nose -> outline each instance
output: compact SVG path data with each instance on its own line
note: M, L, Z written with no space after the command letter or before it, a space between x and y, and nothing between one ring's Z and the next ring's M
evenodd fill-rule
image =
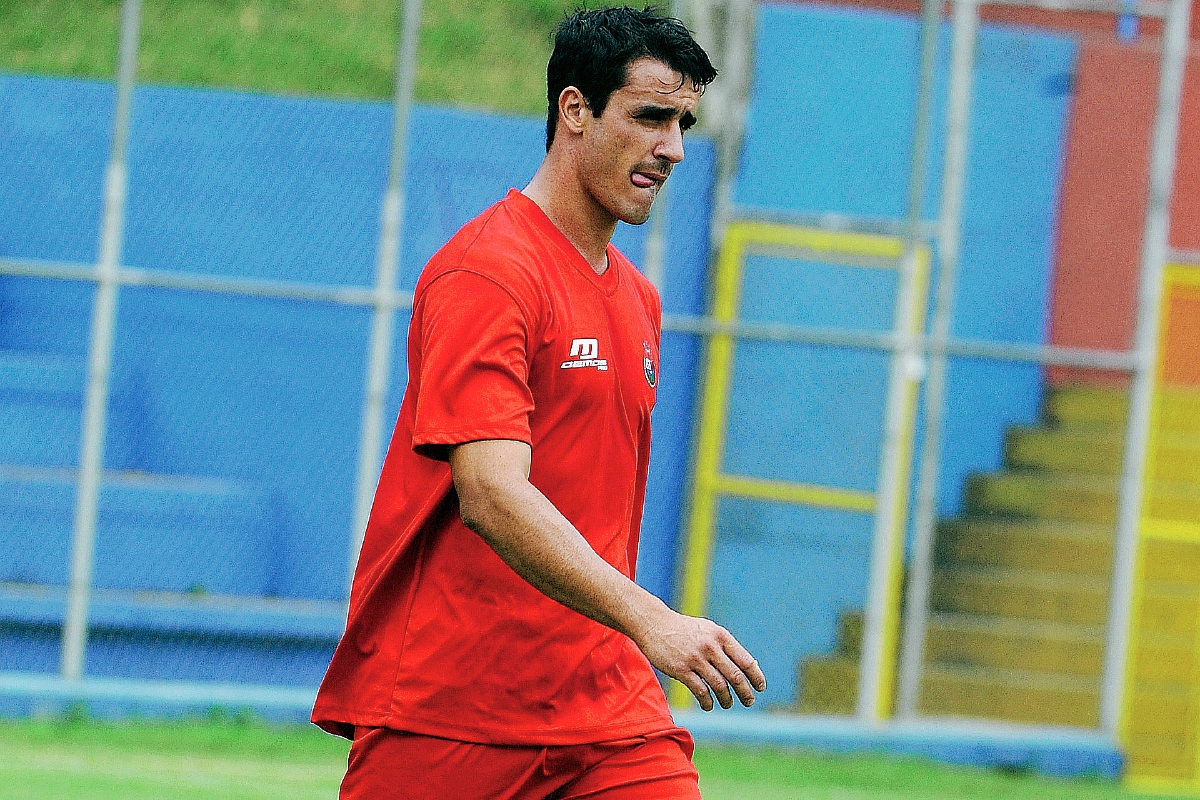
M678 121L674 121L666 126L664 134L658 142L654 151L654 157L676 164L684 159L683 133Z

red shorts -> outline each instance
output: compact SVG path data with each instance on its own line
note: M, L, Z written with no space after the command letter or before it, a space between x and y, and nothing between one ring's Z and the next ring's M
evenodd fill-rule
M349 755L348 770L341 785L340 800L633 800L700 800L696 770L690 759L694 748L690 734L682 728L621 740L591 744L556 746L495 746L455 741L378 728L357 728Z

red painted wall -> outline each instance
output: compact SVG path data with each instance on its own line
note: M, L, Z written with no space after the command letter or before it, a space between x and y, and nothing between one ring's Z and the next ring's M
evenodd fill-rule
M1109 36L1086 35L1080 57L1061 205L1059 240L1054 280L1050 338L1052 344L1122 350L1132 347L1136 318L1138 275L1146 207L1149 154L1158 82L1157 41L1144 40L1130 46L1116 42ZM1172 211L1170 242L1176 249L1200 249L1200 47L1193 45L1186 75ZM1082 382L1121 386L1127 382L1125 375L1058 368L1047 370L1051 384Z

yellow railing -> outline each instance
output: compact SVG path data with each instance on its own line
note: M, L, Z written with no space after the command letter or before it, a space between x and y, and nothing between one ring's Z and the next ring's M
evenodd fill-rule
M738 496L780 503L821 507L875 514L878 500L873 492L730 474L721 471L736 343L734 333L718 331L709 338L700 412L690 518L685 548L680 610L693 616L706 613L711 559L715 542L717 505L721 496ZM717 324L732 325L738 323L745 258L753 251L870 268L898 268L905 253L906 242L900 237L848 232L838 232L759 222L734 222L727 229L716 271L712 315ZM885 667L881 685L879 717L887 716L892 704L903 567L903 539L907 516L907 491L902 491L892 512L891 528L893 557L889 577L889 613L884 626ZM906 385L906 423L900 450L900 486L907 486L919 382L914 378ZM929 266L929 250L921 247L915 260L912 335L922 331ZM669 690L673 706L686 708L692 701L690 691L674 681Z

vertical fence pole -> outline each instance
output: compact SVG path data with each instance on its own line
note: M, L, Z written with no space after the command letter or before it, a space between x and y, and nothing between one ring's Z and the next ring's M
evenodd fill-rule
M1134 373L1120 487L1119 508L1101 695L1101 728L1115 737L1120 722L1131 617L1134 571L1150 425L1151 407L1159 332L1163 275L1169 247L1169 217L1178 139L1181 94L1188 50L1190 0L1171 0L1163 32L1158 100L1149 165L1149 196L1145 222L1139 292L1138 318L1135 339L1136 369Z
M665 257L665 243L667 222L668 188L665 182L658 191L651 211L645 249L644 266L644 274L658 290L661 298L664 291Z
M720 250L725 230L731 218L733 182L737 171L741 146L745 111L748 101L756 7L754 0L727 0L723 34L720 38L720 75L717 83L709 88L714 102L703 118L717 120L715 126L709 124L717 139L717 172L712 215L710 249L715 256ZM711 14L705 2L700 2L705 8L704 25L697 24L698 36L708 28L708 34L713 36Z
M364 537L382 461L383 445L383 414L394 343L394 317L397 306L396 293L405 202L403 182L406 170L408 120L412 101L422 9L422 0L403 0L402 5L402 27L397 55L396 82L393 104L393 127L388 179L382 210L372 328L370 341L359 451L353 526L349 558L347 587L351 584Z
M83 413L79 470L75 511L71 568L62 636L60 671L64 679L75 680L82 679L88 633L88 619L93 568L98 499L103 467L103 457L122 242L127 180L126 149L136 66L141 10L141 0L125 0L122 7L113 137L106 177L98 270L98 282L92 315L86 395Z
M948 106L938 255L940 264L930 347L930 363L926 389L926 425L922 448L916 515L914 553L909 577L899 693L899 711L904 716L915 715L919 690L920 665L928 616L929 591L935 533L937 484L939 478L947 368L946 347L951 331L955 285L961 245L962 211L966 173L969 124L976 41L979 21L976 0L958 0L954 6Z
M883 436L880 455L873 535L866 604L856 714L861 721L869 724L887 718L891 704L891 672L897 621L893 615L893 605L896 601L897 559L902 557L903 543L902 515L897 513L901 493L908 488L900 483L903 472L904 442L908 402L908 387L916 354L912 328L914 321L914 288L917 254L911 246L905 253L899 272L893 330L899 345L891 354Z
M880 467L872 557L864 629L862 665L860 669L857 714L865 722L874 722L889 715L892 692L883 690L891 685L889 646L898 632L884 624L893 610L887 606L894 601L895 563L903 558L904 538L903 515L896 512L909 486L901 478L908 466L901 461L912 456L903 446L908 406L909 382L919 379L921 355L914 329L919 298L915 297L917 252L924 242L921 228L930 116L939 22L941 18L941 0L924 0L920 35L918 80L906 222L906 251L898 282L893 330L898 345L891 358Z

